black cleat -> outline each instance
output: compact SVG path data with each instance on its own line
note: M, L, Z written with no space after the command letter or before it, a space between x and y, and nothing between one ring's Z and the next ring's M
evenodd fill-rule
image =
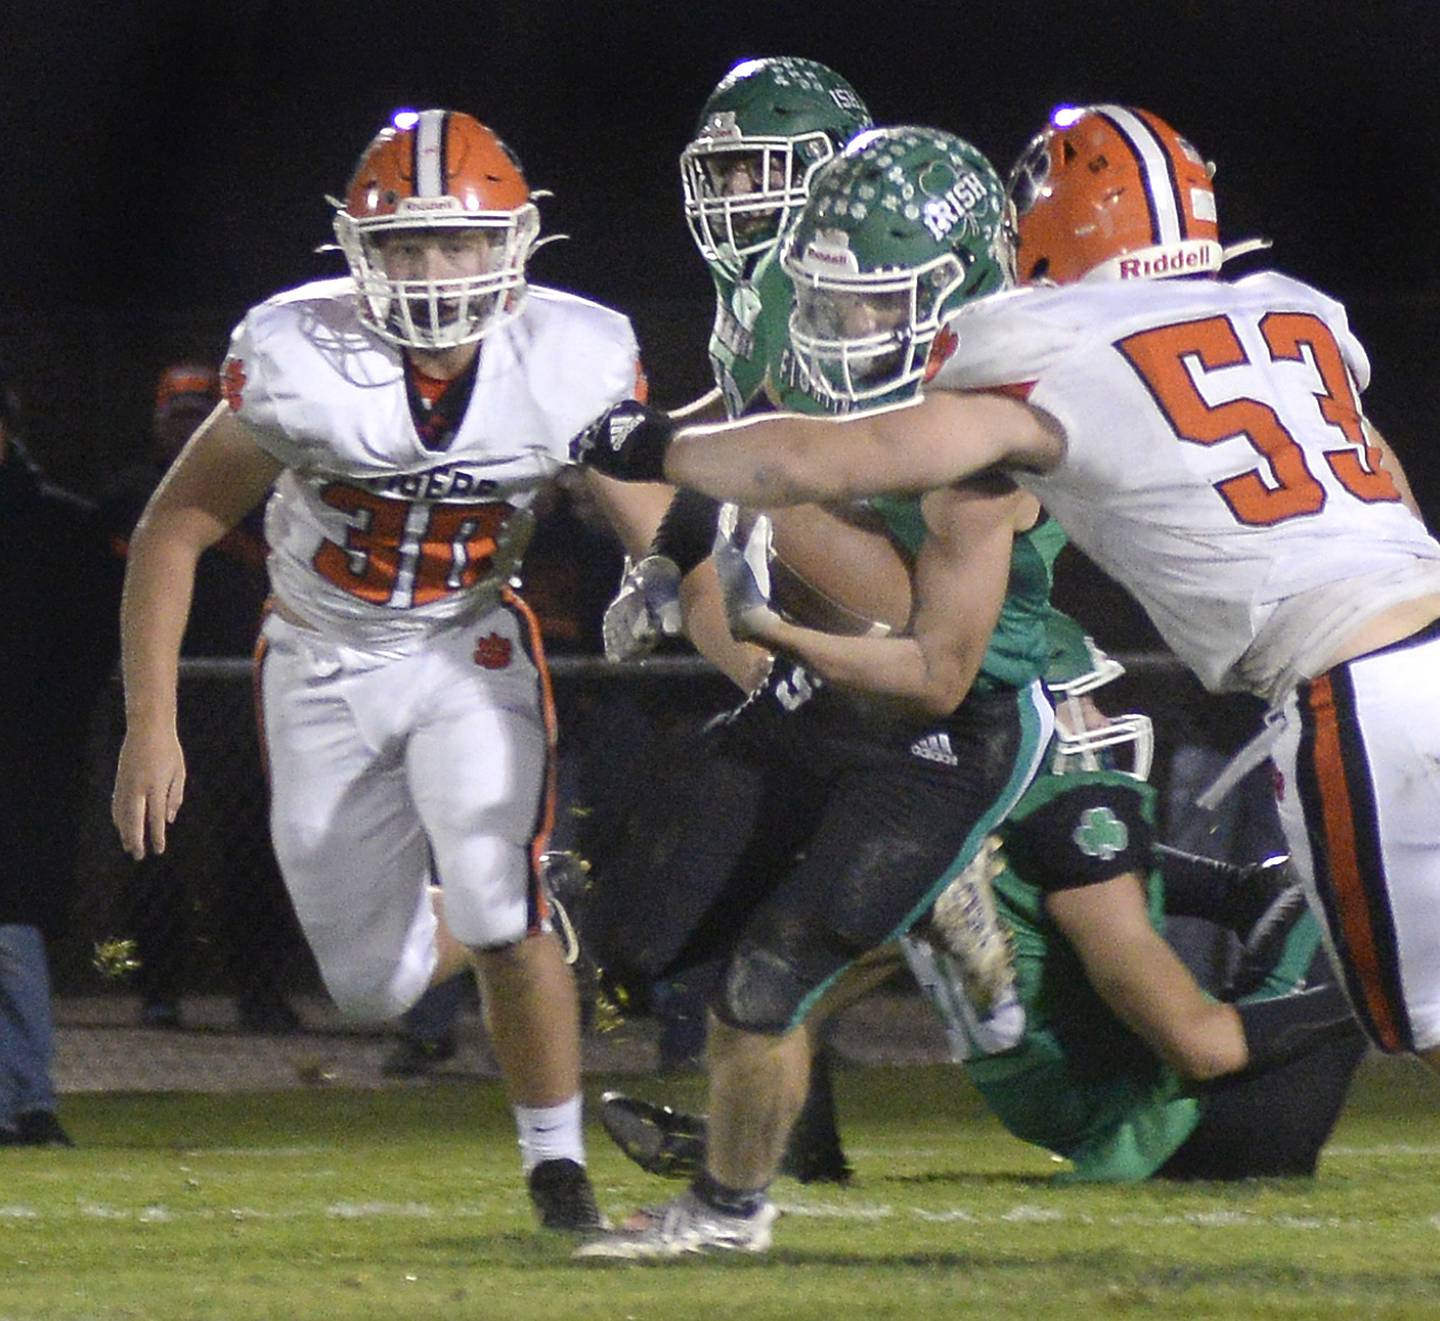
M853 1176L853 1168L848 1164L837 1135L827 1139L806 1141L793 1134L779 1168L780 1173L794 1178L803 1184L820 1183L848 1184Z
M663 1177L690 1179L704 1171L706 1130L705 1118L615 1092L603 1094L599 1115L606 1132L625 1155L646 1172ZM854 1175L835 1132L807 1133L797 1126L778 1171L803 1183L848 1183Z
M603 1127L624 1154L646 1172L664 1177L689 1179L703 1171L705 1154L705 1124L702 1118L613 1091L603 1094L599 1113Z
M599 1232L608 1228L608 1224L599 1211L591 1184L584 1166L568 1158L557 1158L541 1162L532 1169L528 1177L530 1195L542 1228L572 1232Z

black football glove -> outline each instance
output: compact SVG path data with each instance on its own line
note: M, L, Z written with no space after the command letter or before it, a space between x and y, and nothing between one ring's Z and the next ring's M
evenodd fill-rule
M675 428L668 415L634 400L624 400L610 407L570 442L570 456L573 461L587 465L615 479L633 482L662 481L664 455Z

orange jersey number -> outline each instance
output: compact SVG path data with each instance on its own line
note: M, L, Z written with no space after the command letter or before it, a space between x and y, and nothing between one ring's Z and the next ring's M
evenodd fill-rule
M1215 483L1215 488L1242 524L1264 526L1320 512L1326 500L1326 490L1310 471L1301 446L1273 408L1261 400L1245 397L1212 404L1201 395L1189 365L1193 360L1203 374L1250 361L1231 320L1223 315L1138 332L1115 345L1145 382L1179 439L1207 447L1242 435L1264 460L1266 478L1259 467ZM1344 489L1366 502L1399 501L1399 492L1380 464L1379 452L1367 442L1356 393L1331 330L1318 317L1302 313L1271 313L1259 324L1271 360L1305 362L1308 355L1321 385L1314 393L1322 420L1339 430L1353 448L1324 451L1325 460Z
M343 545L327 540L316 553L311 564L324 579L349 594L375 605L393 605L402 568L414 566L409 605L424 605L479 584L489 572L498 534L513 507L503 502L426 505L383 497L337 482L324 488L320 495L327 504L345 514L349 525Z

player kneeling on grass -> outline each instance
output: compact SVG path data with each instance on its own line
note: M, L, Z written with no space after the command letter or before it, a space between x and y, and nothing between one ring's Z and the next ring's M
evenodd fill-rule
M1155 791L1147 782L1150 722L1140 715L1105 719L1089 695L1123 671L1058 613L1051 625L1052 657L1047 683L1057 700L1057 728L1049 762L1000 831L1003 852L987 851L971 866L986 871L1002 925L1011 935L1024 1032L1017 1044L998 1050L977 1027L982 1021L945 945L943 895L934 920L909 942L909 961L946 1025L954 1056L1007 1130L1072 1162L1064 1179L1135 1180L1151 1177L1218 1179L1312 1174L1364 1050L1364 1037L1333 978L1299 886L1282 866L1239 868L1154 848ZM623 1151L651 1173L693 1174L704 1155L704 1120L613 1092L602 1103L601 1121ZM1232 929L1243 943L1238 965L1214 998L1203 991L1162 937L1165 914L1203 917Z

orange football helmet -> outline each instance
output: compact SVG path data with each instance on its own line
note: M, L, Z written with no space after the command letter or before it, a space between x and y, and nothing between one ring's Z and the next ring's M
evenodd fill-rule
M1083 279L1164 278L1217 271L1223 260L1211 168L1191 144L1150 111L1111 105L1056 108L1045 128L1029 143L1011 172L1008 189L1019 216L1018 270L1021 281L1046 280L1060 284Z
M539 232L539 216L517 159L494 132L466 113L441 110L397 113L364 150L334 220L335 233L355 281L361 321L387 342L434 351L476 341L519 313L527 290L525 266ZM491 236L481 272L415 279L410 271L394 277L386 269L384 242L402 231L483 232Z

